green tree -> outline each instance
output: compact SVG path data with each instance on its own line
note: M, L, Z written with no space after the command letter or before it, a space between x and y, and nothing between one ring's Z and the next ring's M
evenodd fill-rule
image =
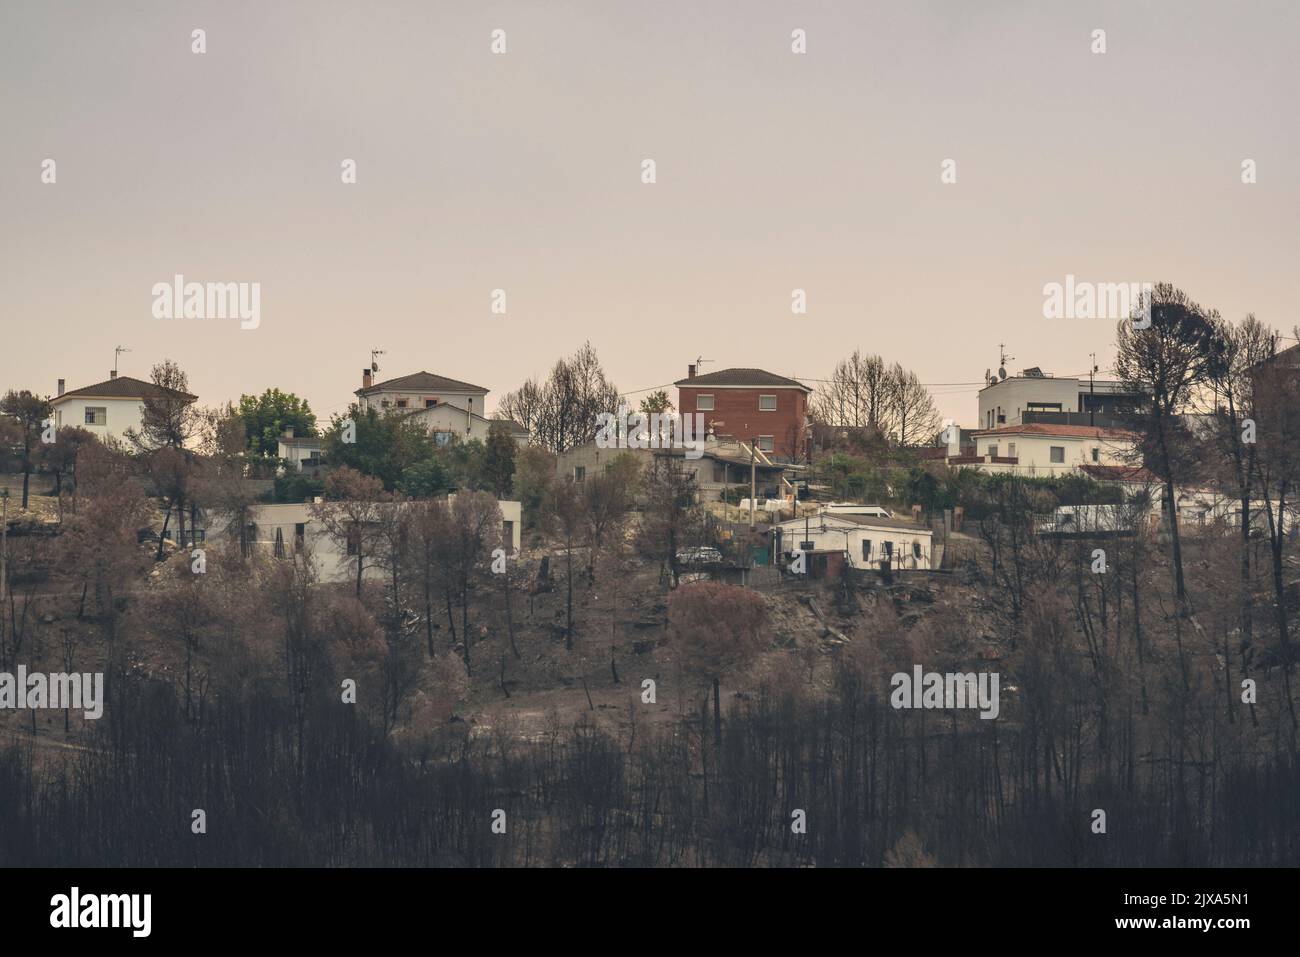
M349 409L346 417L335 417L322 441L322 451L331 467L345 466L380 479L385 489L393 491L401 480L405 469L432 456L434 451L433 443L427 432L402 411L392 410L381 416L373 407L363 411L354 403ZM347 419L351 422L354 441L344 442Z
M294 437L317 436L316 418L305 399L272 387L259 396L241 395L238 406L238 412L244 423L249 449L255 456L278 457L278 441L286 429L292 428Z

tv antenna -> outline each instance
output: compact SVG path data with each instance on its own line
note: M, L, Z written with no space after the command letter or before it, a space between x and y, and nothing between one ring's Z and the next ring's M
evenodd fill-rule
M1014 361L1015 357L1005 353L1005 343L999 343L1000 356L999 365L999 374L1000 378L1005 379L1007 375L1005 368L1007 362Z
M372 349L370 353L371 359L371 370L373 374L379 371L379 367L376 360L376 356L386 354L386 351L381 349Z
M696 364L696 369L698 374L701 370L702 364L707 361L714 361L710 359L705 359L701 357L697 357Z
M113 371L115 379L118 372L118 361L121 353L133 351L132 350L123 346L119 345L115 347L115 357Z

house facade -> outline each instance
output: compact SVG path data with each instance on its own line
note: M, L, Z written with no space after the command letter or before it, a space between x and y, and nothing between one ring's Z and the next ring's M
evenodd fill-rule
M362 386L355 393L360 408L364 411L372 408L381 413L391 409L413 411L449 405L471 414L484 415L486 399L489 390L479 386L423 371L377 383L373 383L371 370L363 369Z
M1131 463L1134 454L1136 437L1128 431L1092 427L1031 423L974 433L975 455L948 456L947 463L952 467L974 467L986 471L1038 476L1050 476L1081 472L1084 466L1124 466Z
M355 578L355 558L347 546L327 534L321 522L312 515L312 504L308 503L260 504L250 511L247 538L253 554L286 560L299 556L310 559L318 581L325 583L347 582ZM518 501L498 501L502 515L502 540L509 543L510 553L517 554L521 544L522 506ZM237 539L220 513L207 515L206 542L221 543ZM363 559L363 580L383 579L385 571L369 559ZM388 502L376 507L387 508L401 507Z
M800 382L759 369L735 368L697 375L696 365L689 365L687 377L673 384L679 389L678 410L683 415L702 413L707 432L757 444L758 448L776 461L791 462L807 462L809 457L809 440L808 399L812 390Z
M629 455L643 469L650 468L657 458L674 458L684 473L693 478L699 501L718 501L727 488L743 487L748 495L752 457L756 490L760 497L785 497L792 492L785 473L792 471L790 466L775 462L764 452L733 439L712 437L706 440L702 456L696 459L689 458L679 449L658 449L602 448L594 441L556 455L556 473L558 478L581 482L610 468L618 456Z
M168 390L148 382L112 372L108 380L69 391L65 390L65 379L58 380L58 394L49 400L54 412L55 427L75 426L84 428L102 441L113 438L125 442L127 430L138 431L141 426L145 399L169 396L188 403L197 400L195 395Z
M1057 424L1111 426L1143 401L1143 397L1116 381L1069 377L1056 377L1037 368L1030 368L1015 376L996 378L978 393L979 429L988 431L1035 422Z
M486 444L493 421L504 421L509 428L512 438L521 447L529 443L530 433L526 428L510 420L492 420L450 403L441 403L418 409L409 413L408 417L431 434L438 445L446 444L456 437L463 441L477 440Z
M798 548L806 552L842 552L849 567L878 569L887 561L894 570L914 569L928 570L933 567L932 529L910 521L874 515L838 514L823 512L813 516L788 520L774 525L774 554L787 554Z

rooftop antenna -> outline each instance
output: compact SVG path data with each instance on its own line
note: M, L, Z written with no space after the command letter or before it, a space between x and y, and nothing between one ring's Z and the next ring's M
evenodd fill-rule
M375 358L379 355L386 354L385 350L377 349L372 349L370 353L371 357L371 369L372 373L377 373L380 369Z
M696 364L697 374L701 371L702 364L707 361L713 361L710 359L705 359L701 357L697 357Z
M999 365L999 376L1004 380L1007 376L1005 369L1006 363L1010 361L1014 361L1015 357L1006 354L1005 349L1005 343L999 343L1000 356Z
M119 345L115 347L115 358L113 370L114 378L116 378L118 373L118 361L121 353L133 351L132 350L123 346Z

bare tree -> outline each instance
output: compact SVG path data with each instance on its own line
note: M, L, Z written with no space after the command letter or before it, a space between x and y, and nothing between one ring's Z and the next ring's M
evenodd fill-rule
M906 447L914 446L930 439L937 433L940 425L940 418L931 396L914 371L904 369L900 364L896 363L888 369L886 391L893 429L899 446Z
M325 531L345 552L348 560L354 561L356 569L356 595L360 598L366 558L371 554L381 510L384 506L380 501L383 491L382 481L376 477L368 476L346 466L341 466L330 473L325 485L326 501L312 505L310 509L312 516L321 523Z
M1137 419L1143 434L1142 453L1148 465L1164 482L1165 504L1170 531L1177 600L1181 610L1186 612L1187 596L1177 512L1176 485L1185 473L1186 457L1180 457L1179 444L1185 444L1185 430L1179 418L1198 388L1208 380L1209 358L1216 350L1214 346L1216 313L1208 313L1182 291L1162 282L1150 293L1150 325L1140 329L1132 320L1123 320L1118 324L1116 372L1127 389L1149 397Z

